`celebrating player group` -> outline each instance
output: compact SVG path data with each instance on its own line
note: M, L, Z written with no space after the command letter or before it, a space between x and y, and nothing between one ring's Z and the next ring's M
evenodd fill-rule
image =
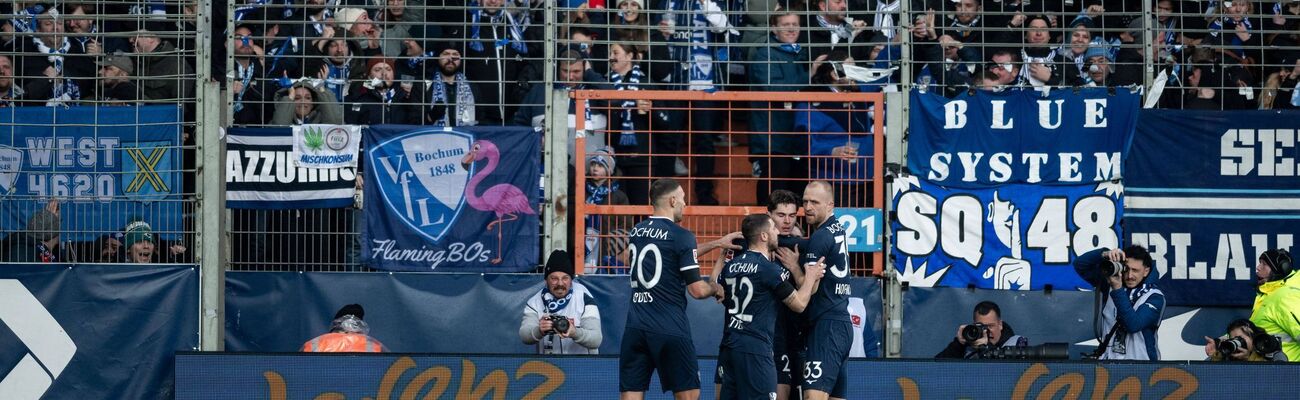
M720 399L778 399L801 398L814 400L846 397L848 380L846 367L853 336L847 301L851 294L845 232L833 214L833 188L825 182L811 182L800 199L788 191L773 192L767 213L745 216L740 232L727 235L720 240L697 245L695 235L680 225L685 205L686 194L676 181L661 178L652 185L650 194L654 215L639 223L630 233L632 302L621 346L619 384L622 399L642 399L654 372L658 371L663 391L672 391L676 399L699 399L700 382L697 357L685 311L687 294L696 299L717 298L727 311L715 378ZM701 276L697 256L721 248L736 252L720 259L712 278ZM801 202L811 233L805 239L794 222Z

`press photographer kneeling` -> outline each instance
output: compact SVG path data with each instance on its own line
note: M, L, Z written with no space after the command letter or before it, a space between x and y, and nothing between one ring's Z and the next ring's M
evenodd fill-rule
M1146 360L1160 360L1156 334L1166 300L1154 283L1159 276L1152 271L1152 259L1146 249L1140 246L1129 246L1121 250L1098 249L1078 256L1073 264L1079 276L1097 289L1100 305L1101 330L1097 332L1100 345L1091 357L1099 359Z
M1287 361L1287 356L1281 351L1281 343L1279 339L1265 332L1248 319L1238 319L1228 325L1228 334L1222 338L1214 338L1206 337L1207 343L1205 347L1206 354L1214 361Z
M974 307L973 324L963 324L958 327L956 336L943 351L936 355L936 358L996 358L998 348L1007 347L1028 347L1028 339L1014 334L1011 326L1002 320L1000 308L996 303L989 301L982 301Z

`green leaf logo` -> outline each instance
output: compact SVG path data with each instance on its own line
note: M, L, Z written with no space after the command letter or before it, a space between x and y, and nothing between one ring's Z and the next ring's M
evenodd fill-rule
M314 152L318 152L323 147L324 143L323 135L319 128L308 128L304 135L304 144Z

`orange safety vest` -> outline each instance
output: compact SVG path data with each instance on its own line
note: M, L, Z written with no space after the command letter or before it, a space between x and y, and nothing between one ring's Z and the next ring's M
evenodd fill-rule
M383 347L381 343L373 338L363 334L345 333L328 333L317 337L305 343L302 347L301 352L371 352L376 353L383 352Z

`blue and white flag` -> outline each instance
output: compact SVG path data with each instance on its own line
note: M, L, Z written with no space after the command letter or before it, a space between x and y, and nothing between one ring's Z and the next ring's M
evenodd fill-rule
M909 284L919 286L947 286L1021 290L1037 290L1049 285L1062 290L1087 286L1072 269L1073 257L1097 248L1119 248L1123 189L1121 163L1136 120L1138 96L1123 90L1111 94L1104 90L1056 91L1045 97L1035 91L963 94L951 100L935 94L913 93L919 107L913 109L907 161L911 174L896 179L891 197L897 216L893 222L896 267Z
M293 147L292 158L294 162L294 166L315 169L356 167L360 143L360 127L353 125L331 125L309 124L293 126Z
M1128 160L1126 179L1128 185L1124 221L1129 242L1147 247L1161 276L1160 284L1171 305L1249 305L1254 295L1255 269L1262 252L1276 248L1288 248L1295 254L1295 236L1300 230L1300 113L1279 111L1192 111L1143 109Z
M356 193L356 169L351 167L333 168L309 168L302 166L295 166L293 152L295 138L289 128L232 128L227 131L225 172L227 208L236 209L294 209L339 208L353 206Z
M33 214L54 199L60 203L62 240L90 241L103 234L119 232L133 219L143 219L165 238L173 240L182 229L182 203L181 170L182 162L180 112L177 106L149 106L141 107L13 107L0 114L0 232L22 231Z
M533 269L539 262L539 214L540 139L531 127L422 128L401 126L371 126L366 135L365 224L362 231L363 263L374 268L392 270L433 271L516 272Z

